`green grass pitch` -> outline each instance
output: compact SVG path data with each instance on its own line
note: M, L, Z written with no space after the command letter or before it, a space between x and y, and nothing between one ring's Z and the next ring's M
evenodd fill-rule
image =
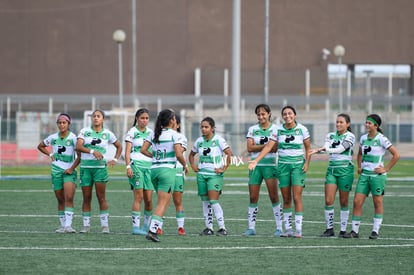
M229 235L225 237L211 236L198 236L204 227L200 200L197 195L193 173L188 175L183 196L186 216L185 226L188 236L178 236L176 232L175 210L172 203L165 215L164 234L160 236L161 242L156 243L146 240L144 236L130 235L131 221L130 217L132 194L124 174L124 164L109 169L110 179L107 190L107 199L109 204L111 233L107 236L100 233L97 202L94 196L92 208L92 229L90 234L57 234L53 232L58 226L56 211L56 200L51 189L48 166L1 167L0 192L0 274L220 274L412 274L414 266L414 221L413 200L414 196L413 171L414 161L400 160L389 174L384 201L384 220L378 240L368 240L372 225L373 208L371 196L365 203L359 239L318 238L325 228L323 209L324 205L323 184L327 161L312 161L303 194L305 210L302 239L272 237L275 225L266 188L262 186L259 203L259 214L257 224L257 236L251 237L241 236L247 227L247 209L249 201L247 183L247 166L231 167L226 174L223 194L220 198ZM81 226L81 191L79 187L75 196L75 209L74 228L79 230ZM338 234L339 206L337 197L335 204L335 230ZM352 213L353 192L351 192L350 207ZM154 194L154 206L157 199Z

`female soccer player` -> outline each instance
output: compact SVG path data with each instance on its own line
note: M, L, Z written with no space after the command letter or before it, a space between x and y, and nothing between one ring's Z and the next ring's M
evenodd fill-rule
M355 136L352 132L350 127L351 121L350 116L346 114L339 114L336 119L336 132L331 132L326 135L324 146L320 148L311 150L311 154L322 152L326 152L329 153L329 162L326 174L325 185L325 208L324 213L325 215L326 229L320 237L330 237L335 236L334 229L334 203L337 190L339 189L340 208L340 231L338 237L344 237L348 223L349 213L348 202L350 193L354 179L353 148L355 141Z
M383 204L383 197L385 189L387 174L398 161L400 156L397 150L383 133L380 127L382 122L380 116L376 114L371 114L366 117L365 127L367 133L361 136L360 141L360 145L357 158L358 170L359 177L355 191L353 206L352 227L352 231L344 235L345 238L359 238L359 230L362 214L362 208L367 196L371 193L373 201L375 213L373 219L373 227L369 239L377 239L379 235L379 230L383 220L384 207ZM384 165L384 155L387 150L391 153L392 157L385 167Z
M81 152L80 177L83 196L82 212L83 220L83 228L79 233L90 233L90 227L92 192L94 184L100 210L100 220L102 233L109 234L109 216L108 205L106 199L106 185L108 182L108 175L107 166L114 166L117 162L122 152L122 145L114 134L103 126L104 125L105 113L101 110L95 110L92 114L92 126L83 128L78 135L76 149ZM115 158L108 161L104 159L104 155L107 151L110 144L114 145L116 149Z
M186 166L186 162L183 155L181 145L181 136L177 132L173 130L176 124L175 112L169 109L165 109L159 113L156 122L154 132L146 138L141 148L141 153L149 157L152 157L151 179L157 194L158 199L156 208L153 213L148 233L146 237L149 240L156 242L160 242L157 232L160 225L163 221L163 215L169 205L175 183L176 169L175 170L177 159L184 168L185 174L187 171ZM152 145L152 153L148 150Z
M125 140L125 154L126 174L129 180L129 183L134 196L131 213L132 221L132 234L146 235L148 231L150 221L152 213L152 193L155 190L151 181L151 172L152 158L143 155L140 151L145 139L154 131L147 127L149 122L149 111L144 108L136 110L133 126L127 133ZM141 206L142 199L144 202L144 216L142 229L140 228ZM152 153L151 149L148 150Z
M249 187L250 203L248 209L248 229L244 233L245 236L252 236L257 234L255 228L258 212L258 205L260 189L263 180L265 181L271 203L276 224L275 236L280 236L282 233L282 210L278 195L276 156L277 149L275 145L270 152L258 163L256 168L249 173ZM276 126L271 121L271 112L270 107L266 104L258 104L255 109L255 113L258 119L258 123L250 127L247 134L247 151L250 153L252 161L256 158L264 147L267 144L272 133L276 133Z
M80 153L76 153L76 135L70 131L71 117L67 114L61 113L58 117L56 122L59 130L60 131L51 135L38 144L38 150L51 158L52 164L51 175L53 187L58 204L58 215L60 223L60 227L55 231L58 233L74 233L77 231L71 227L74 214L74 204L73 202L76 188L77 174L76 168L80 162ZM47 147L51 146L52 151L50 153Z
M201 122L201 130L202 136L196 140L191 150L189 157L189 162L193 171L197 174L196 177L198 192L202 202L202 206L205 223L206 228L199 235L214 235L213 224L213 212L218 224L219 230L215 233L219 236L227 236L227 231L225 226L223 210L219 202L219 198L223 187L223 176L230 163L232 152L225 139L215 133L215 121L210 117L206 117ZM195 155L199 155L198 163L195 162Z

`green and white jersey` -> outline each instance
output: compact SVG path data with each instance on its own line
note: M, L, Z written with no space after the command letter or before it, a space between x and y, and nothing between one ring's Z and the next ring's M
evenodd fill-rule
M152 129L148 128L146 128L142 133L137 127L133 126L127 133L125 138L125 142L129 142L132 143L131 151L130 153L130 157L134 164L140 167L145 168L150 168L152 164L152 158L146 156L140 152L142 146L144 141L153 131ZM148 152L152 152L152 148L150 147Z
M370 175L375 174L374 169L380 166L384 166L384 157L385 153L392 145L388 138L382 134L378 132L374 138L370 139L368 138L368 134L364 134L360 139L360 147L362 154L362 161L361 165L362 171L362 175Z
M149 135L146 139L146 141L150 142L152 146L153 155L152 162L152 168L159 168L163 167L168 168L175 168L177 160L176 155L174 148L174 144L181 144L181 140L182 138L180 134L175 131L169 128L163 128L161 134L159 137L159 143L155 143L153 139L154 139L154 132Z
M337 132L332 132L328 133L326 137L324 146L329 154L329 167L347 167L350 163L353 164L352 156L353 158L353 147L355 143L355 135L351 132L347 131L342 135ZM334 151L341 151L340 153Z
M75 134L69 131L68 134L65 138L61 138L58 133L52 134L42 141L47 146L51 146L52 148L54 160L53 159L52 165L61 168L65 170L72 166L76 158L76 141L77 139Z
M254 140L254 144L258 145L262 145L267 144L270 138L270 137L273 133L277 133L277 129L275 124L271 124L267 129L260 128L260 124L255 124L249 128L246 137L248 139L250 138ZM257 166L274 166L276 163L276 153L270 153L266 154L263 159L260 160L257 164ZM260 153L261 152L251 152L250 156L253 161Z
M281 163L302 163L304 159L304 147L303 142L310 137L308 130L305 126L297 122L295 127L290 129L285 128L284 125L277 125L277 132L272 134L270 138L278 142L278 153L279 157L278 162Z
M98 151L102 154L104 154L107 152L109 144L113 144L117 141L117 137L111 131L104 128L99 132L95 132L91 127L86 127L81 129L79 133L77 139L84 139L84 147ZM91 154L81 152L81 160L80 167L85 168L106 168L106 159L98 160Z
M230 147L225 140L221 136L214 134L210 140L207 140L202 136L197 139L194 144L191 151L195 153L198 153L199 157L198 167L199 169L199 174L212 175L217 175L214 171L215 168L223 168L226 160L223 156L224 150Z
M183 134L178 132L179 135L181 136L180 141L181 146L184 148L184 151L188 150L187 149L188 143L187 139ZM177 168L183 169L183 165L178 161L177 160L176 167Z

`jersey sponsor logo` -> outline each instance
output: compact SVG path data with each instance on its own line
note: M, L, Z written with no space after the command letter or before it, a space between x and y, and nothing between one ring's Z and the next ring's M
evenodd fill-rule
M93 138L92 143L91 141L91 145L94 145L99 144L103 141L101 139L97 138Z
M371 146L364 146L363 149L363 154L365 155L369 153L370 151L371 153L372 148L371 150Z
M336 148L340 145L340 141L334 141L332 144L332 148Z
M211 152L211 148L207 147L209 148L203 148L203 155L206 156Z
M268 141L268 137L264 136L266 137L261 137L260 140L260 145L266 144Z
M66 151L66 147L64 146L58 146L58 150L57 153L60 154L61 154Z
M295 140L295 136L291 135L287 135L285 139L286 144L287 143L291 143L290 142Z

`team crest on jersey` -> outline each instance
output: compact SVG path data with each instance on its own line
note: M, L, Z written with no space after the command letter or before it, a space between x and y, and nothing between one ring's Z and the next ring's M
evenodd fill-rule
M300 129L296 129L295 131L295 135L299 135L300 133Z
M66 141L66 146L71 146L71 141L69 140Z

